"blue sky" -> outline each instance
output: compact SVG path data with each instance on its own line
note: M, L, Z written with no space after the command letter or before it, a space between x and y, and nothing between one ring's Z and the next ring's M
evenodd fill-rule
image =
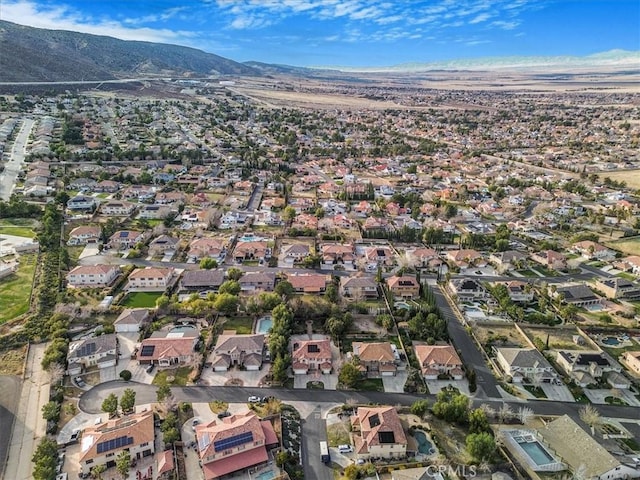
M302 66L338 65L343 66L381 66L483 57L585 55L616 49L640 51L640 0L182 0L0 0L0 19L37 27L61 29L113 36L117 38L179 44L194 47L239 61L252 60Z

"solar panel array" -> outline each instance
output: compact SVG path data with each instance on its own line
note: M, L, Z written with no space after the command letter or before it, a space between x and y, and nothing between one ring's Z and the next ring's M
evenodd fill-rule
M155 345L143 345L141 351L140 356L153 356L155 348Z
M395 435L393 431L389 431L391 432L378 432L378 438L380 443L383 444L391 444L395 443Z
M205 432L205 433L202 434L198 436L198 448L200 452L201 452L207 448L210 443L210 439L209 434Z
M223 451L234 447L248 443L253 441L253 432L245 432L225 439L219 440L214 442L214 450L217 452Z
M132 445L134 440L133 437L122 436L107 441L101 442L97 444L97 453L99 454L130 445Z
M97 346L95 342L90 342L92 343L87 343L83 344L79 350L77 352L77 356L82 357L92 355L96 352L97 348Z

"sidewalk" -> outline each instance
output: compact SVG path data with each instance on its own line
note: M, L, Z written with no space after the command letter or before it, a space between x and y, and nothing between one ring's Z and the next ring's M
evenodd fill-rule
M31 458L41 438L46 434L46 423L41 414L42 406L49 401L49 376L41 367L41 363L47 344L35 344L30 346L26 366L25 377L20 397L20 401L10 441L9 452L4 478L14 480L28 480L33 479Z

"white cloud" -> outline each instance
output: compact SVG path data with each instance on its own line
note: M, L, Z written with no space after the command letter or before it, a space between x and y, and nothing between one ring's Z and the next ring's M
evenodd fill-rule
M468 22L471 24L475 24L479 23L484 22L491 18L493 16L490 14L485 12L485 13L478 14L478 15Z
M69 7L65 5L51 6L40 5L33 1L27 0L2 0L2 19L23 25L47 29L66 30L113 37L125 40L134 40L165 43L177 43L185 45L192 44L191 40L197 35L193 32L183 31L176 31L168 29L157 29L145 27L133 27L127 26L121 22L113 20L95 19Z

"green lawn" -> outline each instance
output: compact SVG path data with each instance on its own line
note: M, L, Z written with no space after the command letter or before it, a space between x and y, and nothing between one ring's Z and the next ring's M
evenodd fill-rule
M540 278L539 275L538 275L531 270L529 269L525 269L527 270L517 270L517 273L525 277L538 278Z
M2 219L0 222L0 234L12 235L17 236L31 238L35 238L35 233L33 229L35 225L34 221L30 219Z
M548 398L541 387L539 387L531 385L524 385L525 390L526 390L532 394L537 398Z
M171 369L163 370L159 371L155 376L151 384L157 385L161 385L184 386L187 384L189 375L193 369L190 367L180 367L176 369Z
M32 283L36 265L36 255L34 254L20 256L20 264L17 272L0 280L0 306L0 324L4 323L29 311L29 301L32 288Z
M235 330L237 334L252 334L253 321L251 317L227 317L222 324L222 330Z
M368 378L358 381L356 386L357 390L364 391L376 391L383 392L384 388L383 383L381 378Z
M134 292L127 294L121 303L122 306L133 308L152 308L156 306L156 301L162 294L162 292Z

